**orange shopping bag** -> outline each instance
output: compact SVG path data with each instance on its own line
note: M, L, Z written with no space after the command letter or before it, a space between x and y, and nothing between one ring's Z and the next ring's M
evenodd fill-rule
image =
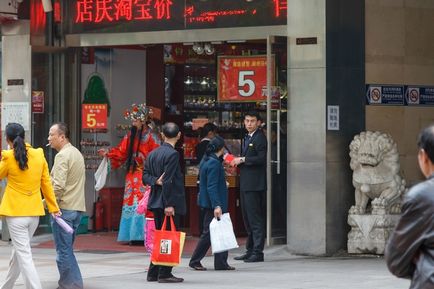
M177 231L176 230L172 215L168 218L170 218L171 231L166 230L166 224L167 216L165 216L162 226L161 230L155 230L154 235L154 242L153 249L151 257L151 262L155 265L172 266L176 266L180 264L181 256L185 240L185 233Z

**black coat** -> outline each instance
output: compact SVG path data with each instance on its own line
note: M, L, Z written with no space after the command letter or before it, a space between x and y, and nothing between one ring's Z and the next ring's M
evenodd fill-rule
M423 289L434 288L434 188L434 174L429 179L411 188L409 192L404 195L404 201L402 207L402 214L399 221L386 246L385 257L389 269L395 276L406 278L412 278L410 289Z
M175 208L175 214L185 215L186 211L186 206L184 184L184 177L181 172L179 158L179 154L169 143L163 143L161 146L152 151L147 157L143 174L143 183L151 186L151 194L148 203L148 209L152 210L159 209L163 209L171 206ZM165 173L162 186L155 184L156 180L164 173Z
M240 191L264 191L267 189L266 174L267 146L267 140L261 129L257 129L251 138L245 149L242 150L241 156L245 156L245 162L240 165Z
M208 145L210 141L209 139L202 139L200 143L196 145L196 157L198 161L201 161L206 151Z

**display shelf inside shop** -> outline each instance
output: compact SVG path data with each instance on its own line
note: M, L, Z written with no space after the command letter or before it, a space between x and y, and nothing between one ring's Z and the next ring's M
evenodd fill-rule
M103 158L102 156L98 155L97 151L101 148L110 146L110 142L106 141L96 141L93 139L84 139L80 141L81 150L83 157L85 161L85 168L89 170L96 170L98 167L100 163Z

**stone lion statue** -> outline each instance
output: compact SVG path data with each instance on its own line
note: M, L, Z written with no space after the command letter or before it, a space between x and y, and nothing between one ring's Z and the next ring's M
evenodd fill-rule
M351 160L350 166L353 171L353 184L355 188L355 205L350 208L349 214L366 214L368 202L372 198L371 204L372 214L400 214L401 198L405 190L405 181L400 175L399 155L396 144L389 134L378 132L365 131L355 136L349 147Z

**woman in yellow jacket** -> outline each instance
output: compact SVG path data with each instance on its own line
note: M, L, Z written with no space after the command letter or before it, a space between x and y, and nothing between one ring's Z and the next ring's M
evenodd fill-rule
M7 183L3 197L0 204L0 215L5 216L10 234L13 246L9 269L5 282L0 289L12 289L16 280L21 272L27 289L42 289L41 284L32 259L32 254L30 244L31 239L39 223L39 216L45 215L41 194L41 189L47 205L49 212L55 215L61 215L60 210L57 204L49 175L48 166L42 148L34 149L24 141L24 129L20 124L14 123L9 123L6 127L6 137L8 145L14 149L2 151L0 166L0 179L7 178Z

